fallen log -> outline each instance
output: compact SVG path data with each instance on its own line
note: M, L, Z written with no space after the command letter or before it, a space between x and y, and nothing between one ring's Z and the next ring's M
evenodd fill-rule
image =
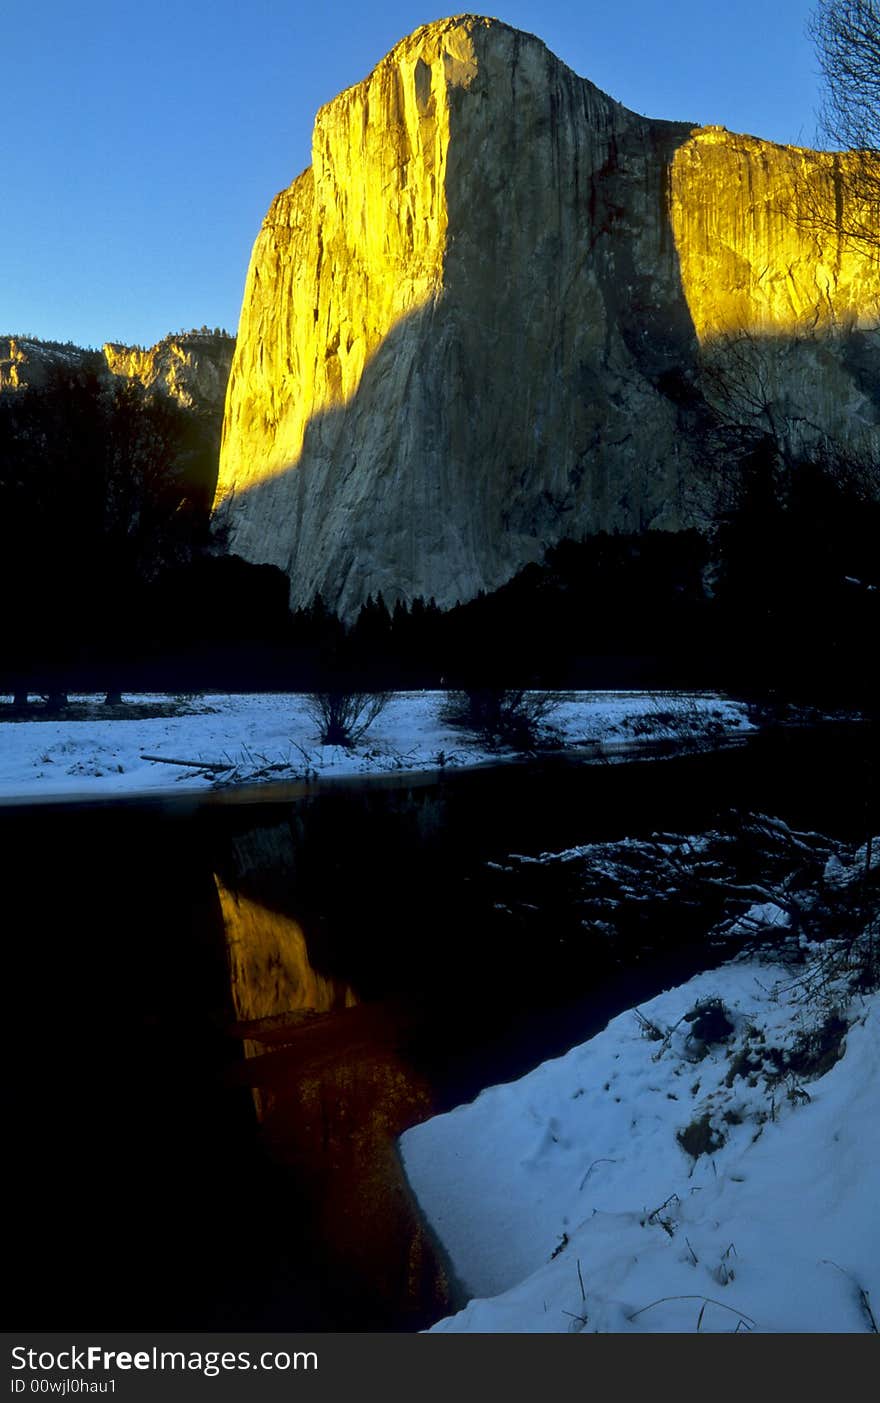
M218 772L234 769L235 765L231 762L220 763L199 761L155 755L141 754L140 758L146 761L187 767Z

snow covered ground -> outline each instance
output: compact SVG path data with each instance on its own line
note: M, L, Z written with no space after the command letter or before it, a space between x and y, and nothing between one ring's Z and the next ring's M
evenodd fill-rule
M880 994L853 992L853 972L840 950L827 946L805 948L806 963L791 967L741 959L704 974L611 1021L603 1033L514 1083L487 1089L475 1101L408 1131L400 1140L406 1173L471 1302L433 1328L453 1332L869 1332L880 1315L880 1222L877 1215L880 1157Z
M17 721L0 723L0 798L114 798L153 792L207 789L216 783L308 779L399 770L426 770L484 763L499 756L462 731L445 725L438 715L446 694L439 692L397 693L354 749L321 745L304 696L275 694L207 696L179 707L184 713L163 718ZM650 737L689 740L701 737L713 742L751 730L744 705L712 694L607 693L569 693L550 721L566 745L597 741L614 748ZM225 772L143 760L144 754L229 767ZM129 704L165 702L172 709L173 697L125 697ZM71 697L71 702L100 699Z
M880 994L852 989L852 971L833 946L808 946L801 939L800 964L741 957L614 1019L601 1034L513 1084L489 1088L476 1101L410 1130L400 1141L406 1172L471 1301L464 1310L434 1326L443 1332L852 1332L868 1330L880 1314L880 1230L876 1210L880 1136ZM441 721L442 692L396 694L355 748L323 747L305 697L294 695L209 696L185 702L168 697L126 697L133 705L163 703L177 714L153 718L17 721L0 723L0 799L102 798L208 789L214 784L436 769L498 760L498 753ZM610 755L646 738L719 743L751 729L744 705L716 696L620 692L569 694L551 720L565 745L598 744ZM849 866L830 857L822 880L828 888L853 889L863 860L856 854ZM797 946L781 906L752 905L741 919L761 928L778 925ZM145 754L230 767L214 771L145 760Z

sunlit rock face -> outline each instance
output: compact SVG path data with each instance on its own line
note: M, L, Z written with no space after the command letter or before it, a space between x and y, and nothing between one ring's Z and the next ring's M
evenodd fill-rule
M777 337L793 332L876 329L880 315L880 278L877 255L867 257L865 247L838 235L837 223L844 211L836 207L850 185L859 158L851 153L821 153L801 148L779 146L717 127L694 130L675 154L671 168L670 209L683 287L694 326L701 341L723 334L749 333Z
M39 388L44 385L51 370L59 368L80 369L89 359L95 360L94 354L70 343L48 343L24 337L0 337L0 394L30 387Z
M0 342L0 391L20 389L23 383L27 383L23 376L27 362L27 352L16 338L3 338Z
M102 349L108 370L115 376L137 380L147 389L165 392L185 408L209 412L221 410L224 402L235 343L232 337L196 333L180 337L167 337L148 350L107 342Z
M700 345L701 388L727 418L773 433L783 450L795 455L825 447L842 450L865 465L870 483L880 448L880 231L875 249L845 236L844 229L871 224L868 210L853 207L860 157L854 153L820 153L801 148L783 147L711 126L694 132L675 154L670 175L670 211L684 294Z
M192 333L180 336L168 336L149 349L106 343L99 353L68 343L54 343L19 337L0 337L0 392L44 385L51 371L92 369L102 375L135 380L154 393L165 393L187 409L211 415L222 415L235 341L231 336Z
M702 366L732 352L734 392L720 394L724 409L753 427L764 419L739 381L770 383L786 433L839 433L877 444L875 320L880 294L878 267L836 237L834 160L710 129L640 118L567 69L539 40L492 20L466 16L427 25L399 44L366 79L318 112L311 167L274 200L253 250L227 399L216 508L234 552L288 571L293 605L307 605L318 591L344 616L380 590L387 601L433 596L444 606L496 587L555 541L603 530L677 529L709 524L731 491L707 445L719 400L717 376L704 383ZM791 211L791 176L805 169L824 218L806 229Z

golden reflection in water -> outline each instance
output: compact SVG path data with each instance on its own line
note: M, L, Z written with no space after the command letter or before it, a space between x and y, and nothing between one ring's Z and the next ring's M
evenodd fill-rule
M310 962L305 935L300 924L292 918L266 908L246 897L229 889L215 873L228 950L232 996L237 1018L242 1022L250 1022L297 1011L325 1013L357 1004L357 997L349 984L317 972Z
M226 886L216 873L215 882L218 894L227 946L231 992L236 1018L242 1025L267 1021L296 1023L296 1018L284 1019L284 1015L324 1014L357 1004L356 994L349 984L318 972L311 964L304 931L295 919L267 908ZM245 1056L251 1058L266 1052L264 1036L242 1038ZM254 1098L260 1116L267 1110L265 1097L255 1087Z
M379 1316L388 1302L395 1318L440 1316L451 1306L446 1272L419 1217L399 1160L395 1138L433 1113L431 1086L406 1058L407 1043L414 1017L398 1004L360 1004L350 984L315 971L310 961L305 934L297 921L231 890L215 875L228 951L232 999L247 1059L244 1071L273 1160L296 1171L297 1192L307 1197L310 1218L335 1269L343 1297L364 1301L375 1297Z
M364 1007L302 1029L302 1042L282 1081L272 1087L272 1106L263 1119L264 1133L276 1162L291 1166L310 1201L310 1216L343 1294L354 1300L375 1298L379 1310L390 1306L396 1320L437 1318L450 1310L451 1294L446 1270L420 1217L400 1161L395 1139L406 1129L428 1118L435 1111L430 1086L407 1062L395 1045L402 1031L393 1013L378 1009L375 1023L369 1021L374 1010ZM352 1319L347 1328L366 1328Z

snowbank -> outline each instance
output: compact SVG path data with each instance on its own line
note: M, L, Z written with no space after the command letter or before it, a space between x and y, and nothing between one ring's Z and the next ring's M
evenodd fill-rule
M614 1019L601 1034L515 1083L488 1089L473 1102L408 1131L400 1141L406 1173L466 1292L474 1297L463 1311L435 1325L437 1331L506 1332L849 1332L870 1330L872 1302L880 1302L880 1230L876 1210L880 1151L880 994L850 997L843 977L752 962L729 963Z
M426 770L483 763L499 757L485 746L443 723L439 714L445 692L396 693L355 749L321 746L304 696L293 694L207 696L180 709L186 713L163 718L17 721L0 724L0 798L110 798L160 791L210 788L221 776L224 782L309 779L400 770ZM564 744L601 743L623 744L648 737L715 741L751 730L744 705L711 694L573 693L551 718ZM143 760L145 754L231 767L223 773ZM165 702L174 707L173 697L126 697L132 703Z

